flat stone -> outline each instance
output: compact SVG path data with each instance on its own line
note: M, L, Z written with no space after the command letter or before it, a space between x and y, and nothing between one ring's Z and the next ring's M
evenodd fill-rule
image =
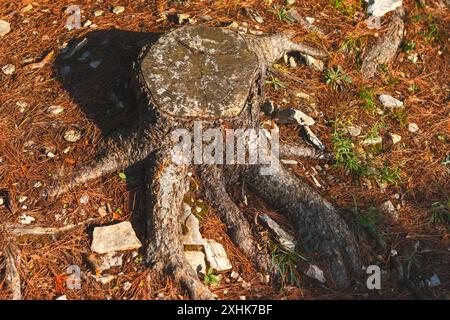
M366 0L367 3L368 1L367 14L376 17L381 17L385 15L387 13L394 10L399 7L402 6L402 0Z
M103 13L103 10L95 10L97 11L93 11L95 12L93 13L95 17L99 17L99 16L103 15L104 11Z
M315 22L315 18L311 17L306 17L305 19L309 24L313 24Z
M408 131L411 131L409 132L414 133L418 131L419 129L418 125L415 123L409 123L408 126Z
M290 108L278 111L278 118L281 123L296 123L300 125L309 126L314 124L315 123L314 119L310 117L301 111L296 109Z
M79 130L75 129L70 129L66 131L64 135L64 139L69 142L76 142L80 140L81 138L81 133Z
M92 251L102 254L114 251L118 251L131 250L136 249L141 247L142 245L135 233L130 222L125 221L123 222L108 226L98 227L95 228L93 234L93 240L91 246Z
M123 6L117 6L113 8L112 12L115 14L119 14L124 12L125 11L125 7Z
M97 282L99 282L104 285L108 284L109 283L116 278L115 277L114 275L100 275L98 276L93 276Z
M320 150L325 150L325 146L323 143L314 133L308 126L303 126L302 128L302 132L308 142L313 145Z
M203 252L199 251L185 251L184 253L187 260L193 269L200 275L206 275L206 270L205 255Z
M269 228L271 232L275 235L276 239L281 245L290 250L293 251L295 248L294 238L284 230L282 229L280 225L266 214L263 214L258 216L261 221L262 221L264 225Z
M383 94L379 96L379 100L385 108L396 108L401 107L403 106L403 102L389 95Z
M308 269L306 273L307 276L316 280L322 283L326 283L326 279L322 270L316 265L311 264Z
M324 65L323 61L317 59L311 56L307 55L301 55L304 57L306 65L318 71L323 71L324 67Z
M6 75L12 75L15 71L15 66L12 64L8 64L6 65L5 65L1 68L2 72Z
M2 37L9 33L11 29L10 27L10 23L6 22L8 21L0 20L0 37Z
M381 204L380 208L380 211L393 217L397 219L398 218L398 214L394 206L390 200L388 200Z
M205 240L205 251L206 259L209 265L214 271L218 272L222 272L231 270L232 266L222 245L222 244L218 243L213 240Z
M381 136L377 136L375 137L371 137L364 139L361 143L362 145L367 146L374 145L382 143L382 138Z
M191 213L191 207L184 203L184 208L183 221L185 234L183 234L182 239L183 245L188 246L200 247L201 248L204 244L204 240L200 232L199 221L195 215Z
M357 126L351 126L347 127L347 130L350 135L354 137L358 136L360 135L362 130L361 127Z
M393 144L395 144L401 141L402 137L400 135L393 133L389 133L390 136Z
M62 111L63 113L64 108L60 106L56 105L54 105L49 107L48 106L47 112L53 115L56 115L61 113Z

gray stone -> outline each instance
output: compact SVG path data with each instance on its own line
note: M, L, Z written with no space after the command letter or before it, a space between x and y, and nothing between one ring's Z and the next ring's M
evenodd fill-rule
M383 106L387 108L396 108L401 107L403 106L403 102L389 95L383 94L379 96L379 99Z
M441 282L437 274L434 274L433 276L426 280L426 281L428 285L428 286L433 287L438 286L442 283Z
M265 226L270 229L271 233L274 234L274 235L276 239L281 245L290 250L293 251L295 248L294 238L284 230L280 227L280 225L266 214L263 214L258 216Z
M359 136L361 133L361 129L362 131L361 127L357 126L350 126L346 128L348 129L347 130L350 135L354 137Z
M311 278L315 279L321 283L326 283L326 279L322 270L316 265L311 264L308 269L306 273L307 276Z
M222 245L222 244L218 243L213 240L206 239L205 244L205 251L206 259L209 265L214 271L218 272L222 272L231 270L232 266Z
M408 131L411 131L409 132L414 133L418 131L419 129L418 125L415 123L409 123L408 126Z
M320 150L325 150L325 146L322 142L307 125L302 127L302 132L308 142L316 147Z
M114 251L118 251L131 250L136 249L141 247L142 245L135 233L130 222L127 221L108 226L98 227L95 228L93 234L93 240L91 246L92 251L102 254Z
M15 66L12 64L7 64L2 67L2 72L6 75L12 75L15 71Z
M64 135L64 139L69 142L76 142L80 140L81 138L81 133L79 130L75 129L70 129L66 131Z
M390 136L393 144L395 144L401 141L402 137L400 135L393 133L389 133Z
M185 251L184 253L187 260L193 269L200 275L206 275L206 270L205 255L203 252L199 251Z
M395 218L397 219L398 218L398 214L394 206L390 200L386 200L380 207L380 211L386 214L390 215Z
M55 105L48 107L47 112L53 115L56 115L62 112L63 112L64 108L60 106L56 105Z
M9 33L11 29L10 27L10 23L6 22L8 21L0 20L0 37L2 37Z
M182 241L185 246L189 246L200 247L200 248L204 245L204 241L200 232L199 221L195 215L191 213L191 209L190 206L184 203L184 212L183 216L184 232L185 232L182 237Z
M296 109L290 108L278 111L278 120L282 123L296 123L300 125L309 126L314 124L315 123L314 119L310 117L301 111Z

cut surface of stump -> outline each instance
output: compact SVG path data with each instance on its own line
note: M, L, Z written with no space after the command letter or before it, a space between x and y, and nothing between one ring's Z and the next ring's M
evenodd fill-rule
M219 128L223 133L222 119L241 129L258 128L260 107L264 97L263 85L266 69L291 50L322 59L328 55L322 50L291 41L292 35L280 34L264 37L241 35L233 31L203 26L182 27L164 35L158 41L143 48L133 68L134 74L132 80L142 118L131 128L116 132L100 142L98 157L91 163L77 168L70 174L64 173L57 177L61 181L46 191L46 196L57 196L80 184L140 162L145 166L146 184L145 216L147 225L145 238L146 254L145 260L148 266L165 274L169 274L184 287L192 298L203 299L212 298L212 294L189 264L184 253L182 228L183 218L183 198L188 186L188 171L194 169L198 174L206 200L221 219L227 224L230 237L237 246L261 272L273 272L268 253L263 249L269 246L258 242L254 224L246 218L227 191L233 179L229 179L229 173L241 180L252 180L251 187L256 189L261 197L271 204L280 205L277 209L289 218L297 230L310 234L315 249L324 257L322 262L329 271L338 289L350 286L352 275L361 266L353 238L345 223L328 202L298 177L284 171L267 179L259 176L259 169L252 176L244 165L231 166L211 164L188 164L178 165L173 163L171 156L175 143L171 138L171 131L177 128L192 129L194 120L201 119L207 128ZM283 184L288 181L289 198L283 199ZM296 154L319 158L317 154L300 151ZM289 151L292 147L280 146L280 150ZM286 199L292 200L292 205L287 205Z

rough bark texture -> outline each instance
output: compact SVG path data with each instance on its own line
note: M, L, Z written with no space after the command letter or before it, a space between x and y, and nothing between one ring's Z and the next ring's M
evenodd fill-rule
M213 297L210 291L199 279L196 273L191 267L184 256L183 247L181 240L181 223L180 225L183 197L184 193L187 192L189 184L187 166L173 165L168 150L164 150L156 153L149 161L147 166L146 205L147 229L147 249L146 262L153 268L157 270L174 276L174 279L182 284L187 290L192 299L212 299Z
M245 170L246 180L252 189L272 205L288 216L297 229L300 236L308 241L308 245L318 253L321 261L325 261L336 285L340 289L347 288L350 284L350 273L359 274L362 266L354 239L344 221L337 213L333 206L322 197L306 183L299 179L291 170L281 167L277 175L261 175L258 167L253 166Z
M403 7L398 7L395 11L389 23L388 28L378 39L376 44L368 51L363 60L361 71L364 77L368 79L374 76L377 70L377 67L381 64L389 63L395 56L403 38L404 28L404 11Z
M230 237L233 241L250 260L253 261L261 272L266 272L270 271L270 264L267 252L263 249L259 249L252 231L250 224L238 207L230 197L226 190L222 168L214 165L204 166L199 169L199 174L203 184L205 197L207 201L214 209L222 220L227 226Z
M281 158L292 158L290 157L307 158L321 160L328 162L333 162L334 158L332 154L321 151L311 147L299 146L291 144L280 143L279 152Z

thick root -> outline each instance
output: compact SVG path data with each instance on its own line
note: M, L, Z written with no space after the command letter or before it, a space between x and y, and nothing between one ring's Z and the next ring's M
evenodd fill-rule
M333 278L334 282L339 289L347 288L350 284L350 273L360 274L362 265L354 239L343 219L338 215L334 207L307 184L298 178L291 170L281 167L277 174L271 175L261 175L257 166L253 166L245 170L246 180L253 191L258 194L276 208L287 215L294 224L300 236L308 241L308 245L320 255L319 259L325 262Z
M333 154L324 152L311 147L297 146L297 145L281 143L279 148L280 156L283 158L290 158L292 157L305 158L321 160L328 162L333 162L334 158Z
M64 172L59 173L54 179L54 185L43 192L42 196L45 198L53 198L68 192L71 188L107 174L132 165L138 163L146 158L150 154L153 149L153 140L151 136L151 131L143 129L139 130L134 127L135 131L119 132L100 142L98 155L95 160L86 165L74 169L74 171L67 176Z
M183 249L183 244L181 240L182 233L180 223L182 208L183 195L188 189L188 183L187 166L174 165L167 155L167 151L161 151L151 157L147 166L147 185L146 200L147 240L148 238L147 247L146 262L161 273L168 273L185 288L192 299L212 299L213 295L209 290L199 279L196 273L189 264L185 257Z
M199 174L203 184L205 196L207 201L215 210L221 219L227 225L229 234L231 239L246 256L250 258L261 272L266 272L270 271L270 263L268 254L264 249L259 249L249 223L245 217L227 193L223 177L223 172L221 168L213 165L203 166L199 169Z

